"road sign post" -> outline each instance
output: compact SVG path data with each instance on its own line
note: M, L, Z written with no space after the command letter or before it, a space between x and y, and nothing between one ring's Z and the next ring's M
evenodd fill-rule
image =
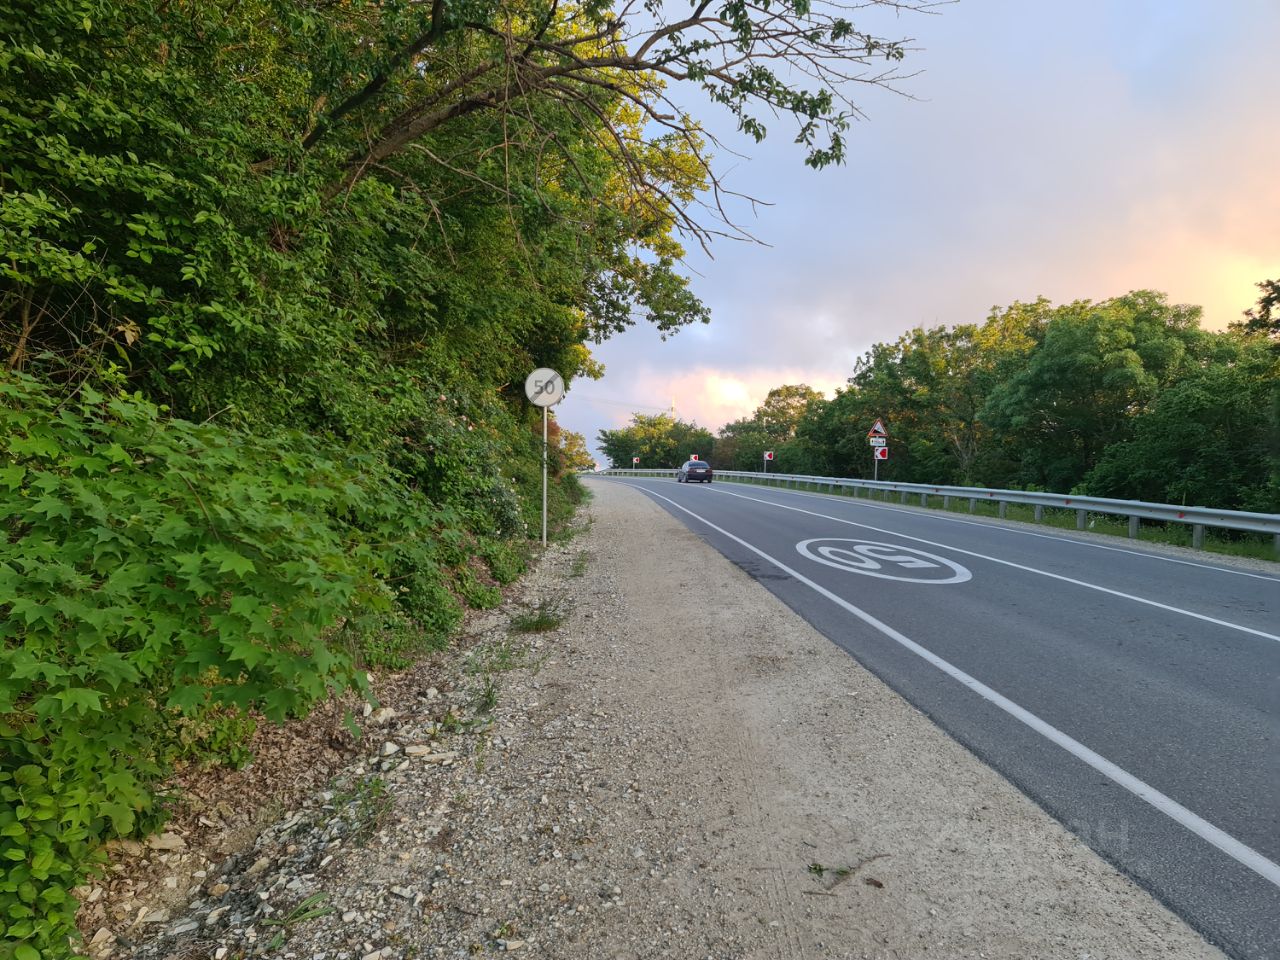
M873 479L878 480L878 466L879 462L889 460L889 450L887 446L878 446L873 448L873 454L874 474Z
M528 399L534 404L542 408L543 420L543 442L542 471L543 475L542 502L542 520L541 541L543 546L547 546L547 498L548 476L548 408L562 400L565 394L565 383L558 373L549 368L538 368L531 373L526 380L525 388Z
M878 482L878 467L880 460L888 460L887 431L881 418L877 418L874 422L867 435L869 444L872 449L873 457L873 480Z
M768 470L768 463L774 459L774 451L765 451L763 454L764 471L763 472L767 474Z

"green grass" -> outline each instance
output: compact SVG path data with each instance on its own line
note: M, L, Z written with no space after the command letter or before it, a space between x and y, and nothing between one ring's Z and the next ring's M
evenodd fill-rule
M275 926L283 928L278 932L271 945L275 950L284 944L296 925L337 912L333 906L323 905L329 894L322 892L317 892L307 897L300 902L287 914L281 917L262 920L264 926Z
M494 673L502 673L529 666L528 649L521 644L506 639L476 649L468 657L463 671L471 675L486 675Z
M491 713L497 705L499 689L492 676L486 675L482 688L477 695L473 704L477 713L484 714Z
M513 616L510 623L513 630L523 633L534 633L547 632L555 629L560 626L564 619L560 601L549 599L540 601L533 610L518 614Z
M330 802L339 816L349 819L352 825L351 840L357 846L364 846L378 830L393 806L393 801L387 790L385 783L380 777L375 776L356 781L336 790Z

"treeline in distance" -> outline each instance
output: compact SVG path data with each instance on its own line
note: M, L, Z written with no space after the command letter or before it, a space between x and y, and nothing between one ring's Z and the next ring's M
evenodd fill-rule
M1043 299L995 310L983 324L913 329L891 343L876 344L859 360L845 387L829 400L806 385L780 385L752 415L725 425L717 434L669 416L636 416L628 427L600 432L599 443L614 466L672 467L696 452L721 469L761 471L766 449L776 453L770 471L870 479L874 468L866 434L877 418L888 428L889 460L879 464L881 480L1039 490L1280 513L1280 281L1263 281L1258 305L1223 333L1201 329L1199 307L1171 305L1163 294L1144 290L1101 302L1082 301L1056 306Z

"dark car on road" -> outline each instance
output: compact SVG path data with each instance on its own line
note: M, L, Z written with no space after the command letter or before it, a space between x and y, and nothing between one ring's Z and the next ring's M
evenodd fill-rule
M679 469L676 476L677 482L712 482L713 476L713 470L706 462L699 460L691 460L684 463Z

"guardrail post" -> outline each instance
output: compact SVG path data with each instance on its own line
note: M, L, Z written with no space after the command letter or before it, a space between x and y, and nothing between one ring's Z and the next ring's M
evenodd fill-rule
M951 496L943 496L943 509L947 510L950 508Z
M1007 511L1007 502L1003 501L999 501L998 506L998 516L1005 519Z
M922 507L927 507L928 503L927 498L929 496L925 493L920 493L920 503Z
M1135 515L1130 515L1128 519L1128 538L1137 538L1139 529L1140 518Z
M1044 509L1043 505L1035 505L1034 510L1034 520L1037 522L1042 522L1044 514Z
M1192 524L1192 547L1196 549L1202 549L1204 540L1205 528L1203 524Z
M1077 509L1076 514L1076 529L1081 530L1085 530L1087 525L1087 511L1083 509Z
M906 504L908 500L908 492L904 489L901 493L901 503Z
M971 497L968 502L969 504L969 510L970 514L975 513L977 500Z

